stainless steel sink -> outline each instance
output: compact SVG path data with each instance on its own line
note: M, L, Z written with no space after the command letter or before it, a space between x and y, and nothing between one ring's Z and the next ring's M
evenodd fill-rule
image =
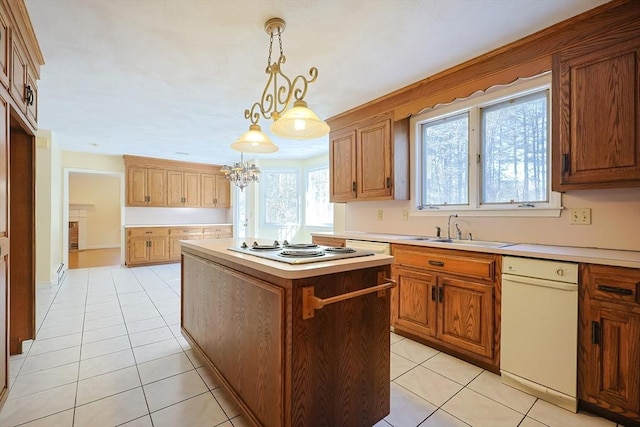
M401 238L401 240L424 241L435 243L444 243L451 244L472 246L489 247L499 248L508 246L512 245L511 243L490 241L474 240L465 240L441 238L436 237L420 236L410 236Z

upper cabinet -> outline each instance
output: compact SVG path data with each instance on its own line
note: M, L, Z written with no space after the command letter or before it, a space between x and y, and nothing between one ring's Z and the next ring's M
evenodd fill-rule
M640 186L640 39L636 38L612 44L612 40L609 36L604 43L594 42L557 53L553 59L553 141L554 153L553 176L553 190L558 191L585 189L627 187Z
M124 155L127 174L126 194L127 206L152 207L193 207L214 208L219 207L226 208L230 207L230 187L220 170L220 166L195 163L182 162Z
M9 88L9 59L11 47L9 41L9 20L2 6L0 4L0 81L4 87Z
M330 140L331 202L343 202L369 200L405 200L409 199L408 136L408 118L394 123L389 113L330 132Z

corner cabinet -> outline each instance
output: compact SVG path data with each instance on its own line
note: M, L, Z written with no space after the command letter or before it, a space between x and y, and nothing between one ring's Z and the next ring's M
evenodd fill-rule
M556 54L553 59L553 163L552 186L555 191L604 188L631 187L640 187L640 42L638 38L618 42L612 45L611 36L599 43L592 42Z
M580 300L579 307L578 394L581 405L595 412L603 412L604 416L625 417L619 421L623 424L636 425L640 424L640 270L636 269L596 265L582 264L580 270L582 280L579 296Z
M428 344L477 364L495 372L499 369L500 278L501 260L498 255L436 249L407 245L392 245L392 252L394 256L393 275L398 285L392 292L392 325L398 334L407 333Z
M409 200L409 151L408 147L409 135L408 119L393 122L390 114L383 115L340 130L331 131L329 148L331 177L330 188L330 202L341 202L371 200Z

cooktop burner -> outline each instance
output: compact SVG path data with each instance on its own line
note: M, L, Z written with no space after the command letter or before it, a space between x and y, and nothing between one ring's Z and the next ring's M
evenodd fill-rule
M299 264L324 261L328 261L348 258L374 255L373 251L357 250L352 248L334 247L327 247L309 243L290 244L285 240L281 245L277 240L270 244L259 244L255 241L250 247L245 241L238 247L231 247L227 250L243 253L262 258L293 264Z

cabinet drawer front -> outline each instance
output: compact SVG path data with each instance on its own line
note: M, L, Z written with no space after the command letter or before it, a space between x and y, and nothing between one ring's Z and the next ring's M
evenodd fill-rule
M220 227L208 227L204 228L204 234L228 234L232 232L232 230L230 226L224 226Z
M494 266L495 262L490 259L486 259L430 253L401 249L394 251L395 263L398 264L449 273L475 277L489 280L493 280L495 268Z
M169 229L160 227L156 228L153 228L129 228L127 233L129 237L140 236L154 236L165 235L165 236L169 234Z
M629 303L633 305L640 305L640 270L593 265L588 266L588 273L584 276L592 299L604 301Z
M319 236L312 236L312 243L319 245L334 247L345 247L345 239L339 238Z
M173 235L182 236L202 236L203 230L201 227L192 228L190 227L182 227L178 228L173 228L169 229L169 234L173 236Z

